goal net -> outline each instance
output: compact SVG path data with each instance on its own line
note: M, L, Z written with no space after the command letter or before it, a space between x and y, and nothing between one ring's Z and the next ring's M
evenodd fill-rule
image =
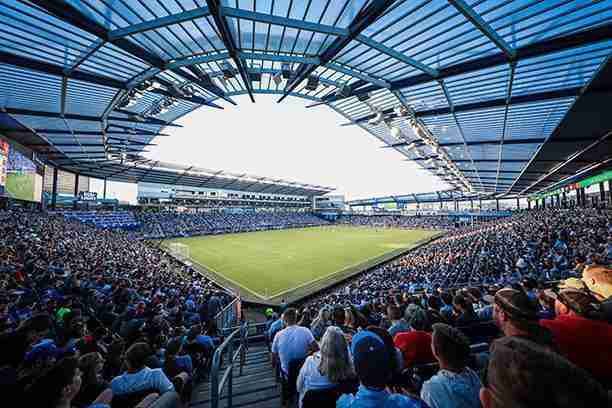
M169 251L171 255L182 261L186 261L190 259L189 254L190 256L189 248L187 245L179 243L171 243L169 246Z

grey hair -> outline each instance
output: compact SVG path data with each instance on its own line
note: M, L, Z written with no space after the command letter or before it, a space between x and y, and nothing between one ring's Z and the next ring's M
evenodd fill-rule
M343 333L338 327L330 326L325 332L321 340L320 351L321 359L318 367L320 374L326 376L330 382L337 383L355 377L355 373L349 353L348 344Z

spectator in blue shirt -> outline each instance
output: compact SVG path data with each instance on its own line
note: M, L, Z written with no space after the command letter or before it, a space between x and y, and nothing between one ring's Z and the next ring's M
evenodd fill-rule
M337 408L427 408L426 404L419 400L412 397L387 391L386 386L390 382L392 374L391 366L393 357L392 353L385 345L382 339L377 334L364 329L353 336L351 349L356 373L361 383L356 394L343 394L336 404Z
M469 340L461 331L443 323L433 324L432 349L434 356L438 361L440 368L437 374L423 384L420 397L432 408L480 408L479 392L482 385L477 374L466 365L470 352Z
M127 366L127 372L114 378L111 382L111 387L114 395L122 395L140 392L147 390L153 391L162 394L174 391L174 386L164 373L162 369L151 369L145 366L145 361L153 352L147 343L135 343L127 350L125 358Z

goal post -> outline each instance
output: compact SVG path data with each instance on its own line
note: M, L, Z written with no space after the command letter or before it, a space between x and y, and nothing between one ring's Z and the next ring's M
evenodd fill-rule
M190 253L189 246L186 245L181 243L172 243L168 246L169 252L170 254L176 258L184 262L184 261L188 261L190 258Z

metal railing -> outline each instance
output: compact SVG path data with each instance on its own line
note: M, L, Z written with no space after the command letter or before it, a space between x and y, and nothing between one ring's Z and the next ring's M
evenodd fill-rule
M240 300L237 296L236 298L221 310L214 318L218 329L222 330L232 326L235 326L238 322L240 312L239 308L240 304Z
M246 358L246 353L248 346L248 325L245 323L239 328L233 331L217 349L214 353L210 377L211 408L219 408L225 386L227 385L227 407L232 408L233 378L233 372L235 364L237 358L240 358L239 367L239 375L241 375ZM224 352L228 354L224 357L229 359L228 365L223 372L220 380L219 377ZM234 343L239 338L239 348L234 352Z

